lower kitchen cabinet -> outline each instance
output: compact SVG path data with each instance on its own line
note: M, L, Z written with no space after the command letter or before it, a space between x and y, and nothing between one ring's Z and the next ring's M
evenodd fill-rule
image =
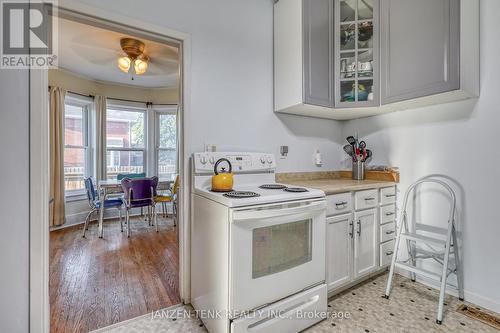
M329 290L337 288L350 282L352 274L353 232L353 223L352 214L350 213L327 218L327 263L327 282Z
M354 214L355 227L354 248L354 277L357 278L372 272L378 268L378 253L379 251L377 239L378 230L376 209L370 209L362 211L356 212Z
M378 189L373 189L349 192L327 196L327 216L326 220L327 226L327 283L329 292L337 292L357 283L374 274L383 271L390 264L394 243L396 211L396 186L391 186Z

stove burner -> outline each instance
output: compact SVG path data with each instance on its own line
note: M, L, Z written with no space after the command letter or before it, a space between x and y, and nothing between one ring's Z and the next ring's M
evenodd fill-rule
M287 187L289 188L285 188L284 191L297 193L304 192L308 192L308 190L304 188L296 187Z
M230 191L232 192L224 193L223 196L230 198L248 198L261 196L259 194L254 192L248 191Z
M278 184L265 184L260 186L259 187L259 188L264 189L277 189L277 190L281 189L285 189L288 188L284 185Z

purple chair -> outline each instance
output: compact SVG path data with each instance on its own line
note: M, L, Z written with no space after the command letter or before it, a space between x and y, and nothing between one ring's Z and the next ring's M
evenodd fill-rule
M137 178L133 179L129 178L125 178L121 180L121 184L124 194L124 199L126 211L127 237L130 237L130 210L133 208L152 207L153 221L158 231L158 226L156 221L155 202L154 197L155 197L158 184L158 177L153 177L151 178Z

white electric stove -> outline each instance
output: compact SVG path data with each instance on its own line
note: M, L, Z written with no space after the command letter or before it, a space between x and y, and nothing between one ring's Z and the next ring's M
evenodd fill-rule
M192 234L191 297L193 306L203 314L217 313L217 316L200 316L210 333L271 332L299 332L321 320L321 314L327 314L327 290L325 282L325 195L322 191L275 183L276 162L274 155L261 153L205 152L194 154L192 160ZM234 175L233 192L223 193L211 191L211 178L215 164L219 158L226 158L231 162Z

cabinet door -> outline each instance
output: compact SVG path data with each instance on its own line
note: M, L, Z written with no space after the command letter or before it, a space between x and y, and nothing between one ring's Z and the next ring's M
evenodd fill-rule
M349 108L375 106L379 106L379 62L378 58L379 46L379 0L335 0L335 106L339 108L345 107Z
M356 278L371 272L378 267L378 224L376 218L376 208L363 211L355 212L354 221L354 227L355 231L354 238L354 277Z
M459 13L461 0L382 0L380 5L381 15L381 82L382 104L386 104L449 91L459 89L460 19Z
M327 277L328 289L331 290L350 282L352 274L352 252L353 226L352 213L327 218Z
M333 26L333 0L303 0L303 56L304 62L303 67L304 103L309 104L327 107L333 107Z

